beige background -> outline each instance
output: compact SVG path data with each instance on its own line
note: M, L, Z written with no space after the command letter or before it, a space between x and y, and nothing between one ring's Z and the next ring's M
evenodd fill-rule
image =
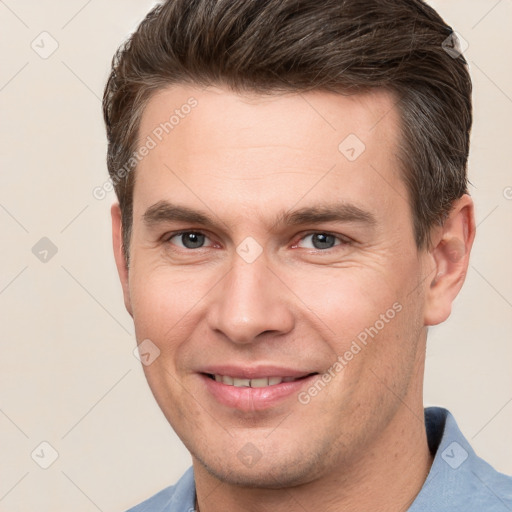
M146 0L43 0L0 0L1 65L0 74L1 133L0 214L1 245L0 284L1 338L0 377L0 511L121 511L175 481L190 464L190 458L153 401L138 362L132 354L135 344L131 320L124 309L111 251L109 213L113 192L101 201L93 197L92 189L106 182L105 143L100 100L113 52L154 3ZM475 122L470 163L471 190L477 205L478 234L466 285L447 324L431 330L427 356L425 404L449 407L478 453L500 470L512 474L512 343L509 335L512 328L512 176L510 168L512 101L512 75L510 64L512 0L439 0L431 2L469 44L466 54L474 81ZM31 250L42 237L48 237L59 251L42 263ZM46 440L58 453L58 458L46 471L35 462L49 463L52 450L39 444ZM45 60L31 46L44 53L51 49L54 39L60 46Z

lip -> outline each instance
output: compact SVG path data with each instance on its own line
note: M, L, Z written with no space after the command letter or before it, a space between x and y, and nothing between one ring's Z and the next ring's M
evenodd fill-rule
M311 384L312 380L318 377L318 373L287 368L271 366L245 367L224 366L207 367L200 371L199 375L207 391L217 402L230 408L245 412L264 411L274 407L292 396L296 396L303 388ZM261 388L237 387L214 381L209 375L228 375L232 377L249 379L261 377L291 377L299 379L291 382L282 382L278 384Z

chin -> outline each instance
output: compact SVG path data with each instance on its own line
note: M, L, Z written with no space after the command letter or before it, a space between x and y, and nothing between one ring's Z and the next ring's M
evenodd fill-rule
M326 458L303 453L296 449L294 456L282 454L277 459L275 451L267 457L262 455L260 459L251 466L247 466L237 460L234 465L229 463L228 457L221 458L212 456L206 457L199 457L195 453L192 457L212 476L218 480L228 484L248 488L258 488L275 489L288 488L302 485L312 481L319 477L325 467Z
M274 489L289 488L305 484L312 480L310 472L306 469L302 470L299 468L284 468L276 467L275 464L270 464L269 467L261 468L257 471L253 468L232 470L234 469L205 466L205 469L218 480L228 484L247 488Z

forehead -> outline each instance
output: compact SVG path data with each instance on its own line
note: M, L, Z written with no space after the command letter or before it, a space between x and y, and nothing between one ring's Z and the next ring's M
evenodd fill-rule
M139 131L139 140L157 131L156 137L171 138L177 143L184 138L195 137L197 149L222 149L227 147L232 151L236 145L244 147L263 145L288 145L303 148L315 159L328 145L336 149L341 139L352 132L368 145L376 148L395 141L399 126L399 118L394 94L382 89L375 89L364 93L352 94L339 94L323 91L261 95L255 93L237 94L230 90L218 87L198 88L192 86L178 85L161 90L154 94L147 104L142 116Z
M370 201L386 206L397 200L397 194L405 198L406 192L400 179L399 164L396 154L399 137L399 117L392 94L383 90L376 90L362 94L344 95L320 91L276 95L238 94L220 87L200 88L180 84L157 92L146 105L139 128L139 141L141 145L151 140L152 148L139 164L136 173L134 213L143 214L142 210L163 199L184 201L203 207L216 203L215 208L219 213L228 206L235 207L240 214L250 211L288 208L301 200L301 205L338 198L361 204Z

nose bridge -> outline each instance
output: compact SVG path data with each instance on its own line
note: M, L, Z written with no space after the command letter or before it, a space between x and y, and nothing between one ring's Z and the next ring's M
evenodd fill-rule
M263 254L253 261L246 261L243 256L235 254L230 272L226 276L216 293L209 309L208 320L210 329L221 332L233 342L238 343L249 343L255 341L258 336L264 332L278 334L287 332L293 328L293 315L284 296L284 286L267 266L267 261Z

